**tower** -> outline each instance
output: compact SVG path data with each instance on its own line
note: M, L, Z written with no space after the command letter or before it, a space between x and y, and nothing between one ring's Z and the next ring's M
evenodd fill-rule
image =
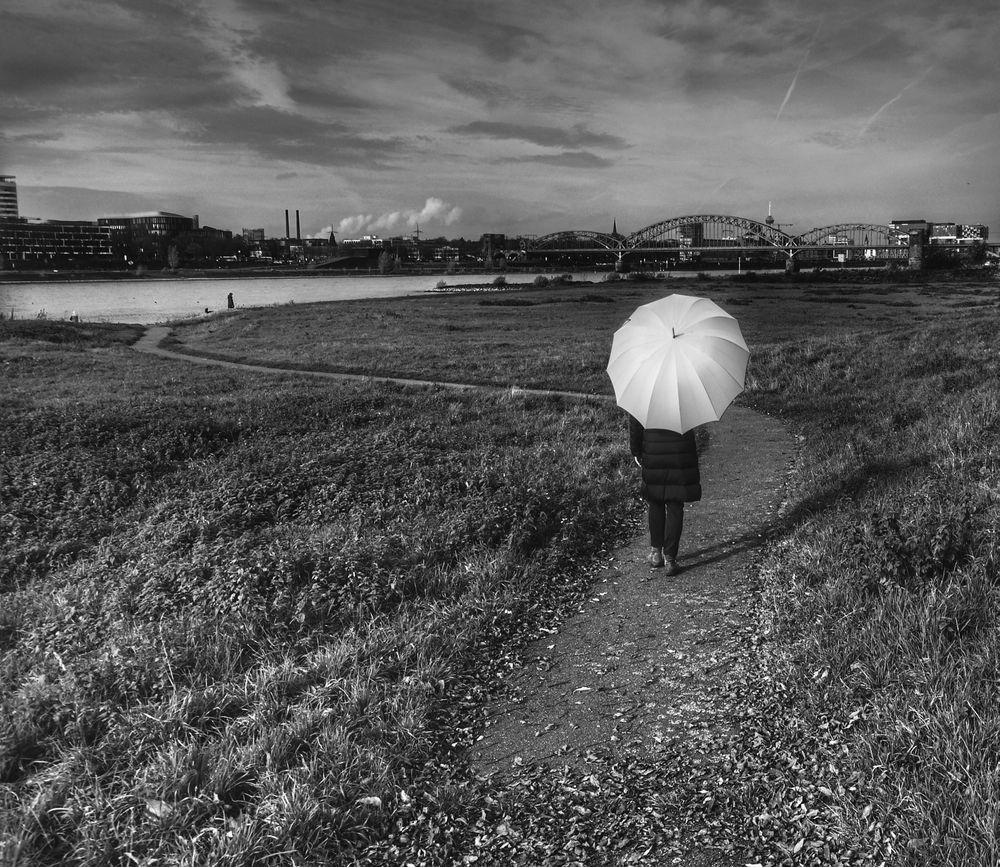
M9 218L18 218L19 216L15 176L0 175L0 219Z

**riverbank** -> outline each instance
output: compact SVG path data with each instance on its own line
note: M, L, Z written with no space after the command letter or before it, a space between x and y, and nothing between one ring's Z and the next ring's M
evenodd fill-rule
M229 279L219 276L205 279L192 275L186 277L82 282L67 280L62 282L0 283L0 314L20 318L46 318L59 320L110 321L146 324L201 317L228 308L230 295L235 309L263 308L320 301L389 298L423 294L434 288L442 279L425 276L346 276L312 275L303 278L287 273L278 278L264 276ZM490 274L472 278L491 286L499 277L514 282L505 275ZM520 278L530 284L538 275L527 275ZM471 278L458 277L463 283Z
M363 378L342 384L289 372L242 371L145 356L74 323L40 334L0 321L0 371L5 387L0 572L9 578L1 620L0 702L8 727L0 752L0 837L17 859L40 865L135 860L403 863L422 860L544 863L547 858L660 865L675 852L754 854L738 862L869 865L905 860L914 840L924 860L979 867L997 848L990 735L1000 724L993 662L998 656L995 552L1000 307L995 284L806 286L709 282L690 285L737 315L753 352L742 407L766 412L796 437L796 458L772 521L716 552L692 523L692 570L671 589L611 575L644 520L620 414L609 401L526 394L512 386L558 382L563 390L609 395L603 371L612 332L633 307L663 292L661 283L518 293L525 306L477 293L238 310L174 329L175 345L266 365L362 367L377 375L420 372L459 383L447 365L485 359L469 371L494 390L407 388ZM731 573L747 613L729 637L740 642L742 666L725 688L722 718L662 728L653 763L637 752L592 749L578 765L537 763L526 752L503 785L478 773L472 755L508 685L568 659L554 656L575 612L619 611L608 583L619 580L641 607L743 552L746 569ZM602 698L631 641L666 655L653 675L695 690L727 667L725 653L680 659L672 636L632 636L624 617L614 643L592 644L603 666L576 696ZM763 514L759 437L735 436L754 464L749 473L719 467L706 486L705 508L736 509L752 532ZM619 731L655 708L608 707ZM698 650L715 646L709 632L687 636ZM559 754L548 721L533 731Z
M499 272L494 268L451 268L443 267L410 269L402 268L386 274L375 267L368 269L327 269L289 266L252 268L101 271L44 270L40 271L0 270L0 283L89 282L148 280L179 281L196 279L219 280L306 278L338 278L342 279L361 278L422 277L444 279L458 279L480 275L490 275L491 279ZM531 278L540 273L554 279L563 273L592 275L596 272L592 269L569 271L562 269L540 267L527 269L512 269L502 272L512 280Z

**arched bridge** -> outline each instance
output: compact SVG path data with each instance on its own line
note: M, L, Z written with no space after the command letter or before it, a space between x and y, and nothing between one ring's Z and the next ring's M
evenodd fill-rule
M812 229L800 235L790 235L776 224L733 215L699 214L677 217L657 222L629 235L580 230L561 231L539 237L524 245L523 252L527 259L552 258L577 254L606 259L610 253L618 260L625 258L676 259L729 256L759 257L766 254L779 259L804 259L840 255L869 259L906 258L909 245L908 235L887 225L863 223L841 223Z
M627 248L636 249L647 247L655 248L675 243L690 246L770 247L784 250L795 242L792 237L772 225L747 218L723 215L693 215L673 218L653 224L625 238Z
M565 250L598 249L619 251L622 247L622 236L598 232L581 230L577 231L569 230L549 234L535 239L524 249L529 250L543 250L552 251Z

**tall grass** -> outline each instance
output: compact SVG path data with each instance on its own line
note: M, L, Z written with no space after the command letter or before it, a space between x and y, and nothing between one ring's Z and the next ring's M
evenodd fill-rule
M752 847L761 863L997 864L1000 706L997 564L1000 314L984 289L817 293L725 286L754 350L746 401L784 418L804 439L782 526L758 564L766 616L756 645L763 663L748 667L738 726L716 762L673 758L689 779L640 762L577 778L531 772L503 792L478 789L461 760L481 721L482 700L516 661L516 646L580 597L594 556L627 533L631 491L619 415L612 408L542 399L294 382L189 369L121 352L107 336L16 335L0 342L5 401L0 439L0 834L3 856L17 864L195 863L450 863L481 843L497 857L612 858L619 841L609 831L633 829L652 859L681 811L705 824L729 822L720 837ZM337 313L381 329L390 318L396 345L420 344L410 371L457 370L491 321L496 350L477 375L501 383L516 358L518 381L598 389L611 327L647 295L593 303L575 296L536 307L395 305L267 314L273 354L287 362L355 352L335 336ZM233 317L234 344L255 352L254 321ZM204 343L226 350L222 325ZM555 326L569 328L567 345L552 344ZM298 349L272 338L301 333ZM515 842L511 824L531 830Z
M885 333L817 337L774 346L754 356L750 394L758 406L782 415L804 433L804 457L791 533L763 565L782 670L815 723L838 719L850 760L834 775L845 829L859 847L882 849L894 863L980 865L1000 863L1000 809L997 801L1000 761L1000 651L997 529L1000 524L1000 396L995 389L1000 368L998 317L994 309Z
M3 604L0 608L0 835L6 860L20 864L337 862L376 840L410 803L444 797L444 774L427 770L470 740L477 697L502 675L510 650L584 591L588 561L624 532L629 520L620 419L610 408L545 399L405 391L388 387L319 385L189 370L171 386L162 381L169 364L83 348L62 353L8 350L4 387L16 397L0 431ZM114 390L90 388L104 378L118 381Z

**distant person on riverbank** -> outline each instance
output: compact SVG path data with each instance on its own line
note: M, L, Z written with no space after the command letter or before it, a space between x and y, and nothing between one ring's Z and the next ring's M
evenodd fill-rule
M666 575L675 575L679 570L676 560L683 527L684 503L700 500L702 495L697 446L693 430L682 434L670 430L646 428L636 419L629 414L629 442L631 454L642 470L641 492L648 505L648 520L651 548L648 561L653 568L666 567Z
M227 309L234 309L235 306L234 301L233 293L231 291L227 296Z

